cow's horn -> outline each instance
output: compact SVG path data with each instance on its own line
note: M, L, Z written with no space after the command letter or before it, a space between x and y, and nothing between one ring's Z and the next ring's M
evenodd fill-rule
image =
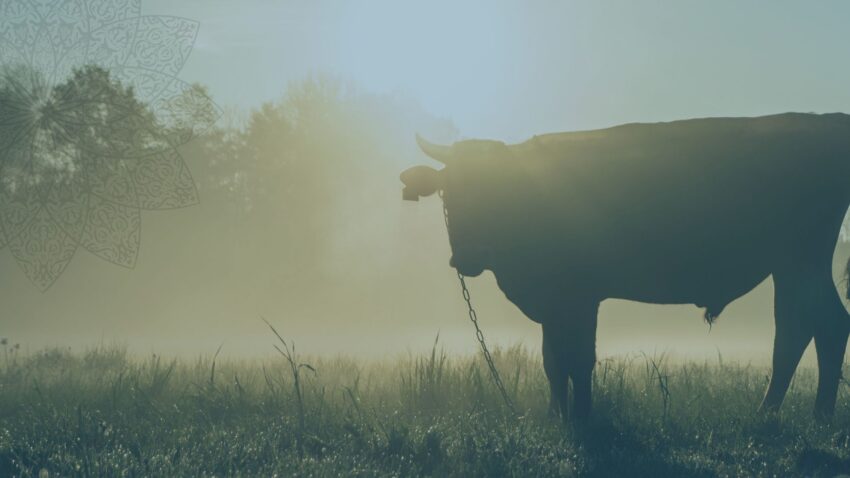
M431 158L447 165L451 162L452 156L452 152L451 147L447 146L434 144L427 141L417 134L416 139L417 143L422 151Z

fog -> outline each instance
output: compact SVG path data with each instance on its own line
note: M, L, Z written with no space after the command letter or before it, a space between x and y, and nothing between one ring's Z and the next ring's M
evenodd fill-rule
M202 84L225 113L217 128L181 149L199 190L200 204L183 209L143 213L141 247L135 268L120 268L81 250L52 288L43 293L29 282L7 249L0 250L0 335L31 350L46 346L125 345L135 352L189 355L212 353L223 343L222 354L249 356L270 353L274 340L261 318L266 318L303 353L383 358L430 347L436 337L449 351L472 352L476 346L454 271L447 265L450 253L438 198L402 203L398 172L415 164L434 164L415 148L414 132L444 143L477 136L515 142L540 133L602 127L633 121L661 121L692 117L757 115L791 111L816 112L850 111L850 59L845 42L849 5L843 2L624 2L454 2L210 0L181 1L145 0L144 14L184 16L201 22L195 49L179 77ZM711 329L702 319L702 311L690 306L660 306L607 300L601 307L598 346L600 356L642 352L716 358L718 354L747 361L766 361L772 344L772 288L769 281L728 307ZM505 299L489 272L468 282L484 331L493 344L539 346L539 329ZM841 245L836 264L849 255Z

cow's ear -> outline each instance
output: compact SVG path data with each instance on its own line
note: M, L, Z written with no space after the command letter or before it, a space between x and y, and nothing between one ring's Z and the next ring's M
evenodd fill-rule
M426 140L417 134L416 139L418 145L423 152L430 157L448 166L452 162L453 152L451 147L432 143Z
M418 166L407 169L401 173L400 178L404 185L403 196L404 200L418 200L418 198L433 195L436 191L444 188L444 176L442 172L427 166Z

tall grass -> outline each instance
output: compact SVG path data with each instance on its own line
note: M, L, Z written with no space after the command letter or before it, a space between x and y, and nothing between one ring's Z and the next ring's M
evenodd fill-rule
M633 355L600 360L594 375L596 418L580 433L564 427L547 413L548 387L537 352L520 347L494 350L494 359L522 416L507 415L480 356L458 357L446 355L436 341L431 353L369 363L340 357L298 357L293 344L278 336L279 355L260 360L222 360L217 355L189 360L131 356L122 348L100 347L79 351L52 349L30 354L11 354L0 369L0 476L129 476L759 476L830 476L850 472L850 404L843 388L833 425L817 425L810 419L816 378L813 369L801 369L794 381L780 417L761 417L754 413L766 385L768 369L721 361L678 362L663 355Z

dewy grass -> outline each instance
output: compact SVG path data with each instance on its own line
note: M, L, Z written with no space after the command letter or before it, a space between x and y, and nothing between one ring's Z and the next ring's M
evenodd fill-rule
M79 352L55 348L32 354L10 354L0 371L0 476L139 476L823 476L850 473L850 402L843 388L833 425L819 425L810 418L816 383L814 369L800 369L779 417L758 416L755 412L767 380L768 369L713 359L702 362L677 362L665 356L635 355L602 359L595 372L595 417L584 430L565 429L547 413L548 387L537 352L520 347L494 350L494 357L522 417L507 416L481 357L448 356L436 342L430 354L367 363L345 358L298 357L291 343L278 336L280 353L265 360L229 360L211 356L190 360L170 360L158 356L136 357L117 347L100 347Z

